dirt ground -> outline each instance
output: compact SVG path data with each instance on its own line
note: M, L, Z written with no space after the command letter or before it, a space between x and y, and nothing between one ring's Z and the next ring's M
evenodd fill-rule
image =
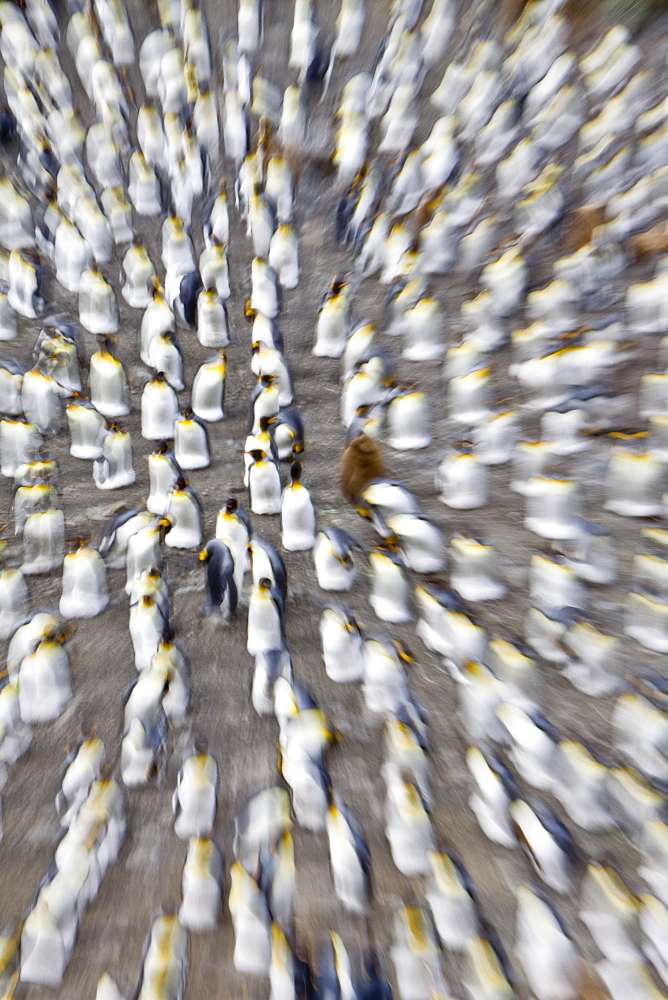
M173 833L171 799L179 766L197 734L209 740L220 773L216 837L229 871L234 815L250 793L277 778L276 721L258 718L250 702L251 659L246 650L246 589L237 620L227 626L201 616L204 578L196 552L167 551L174 623L191 671L192 701L185 730L173 733L171 759L162 785L127 792L128 835L117 863L108 869L98 896L81 920L76 946L59 991L19 986L16 998L74 1000L94 997L98 977L107 970L128 998L138 982L145 936L157 911L178 908L186 844ZM81 728L95 727L111 763L119 761L123 692L135 677L123 572L109 572L111 604L101 617L81 622L67 645L74 697L66 712L53 724L36 727L30 751L11 769L3 797L4 837L0 843L0 926L15 923L27 913L39 883L51 864L59 826L54 807L61 763ZM302 271L298 288L286 294L279 319L295 389L295 403L306 421L304 480L314 496L320 523L345 527L368 549L374 535L343 499L337 484L336 469L345 437L339 418L340 362L310 355L319 300L334 274L351 266L350 255L335 244L334 219L340 191L326 162L317 156L304 160L296 214ZM382 720L366 711L358 685L335 685L324 675L318 626L321 610L333 602L317 585L311 553L284 554L289 576L287 632L296 676L330 714L343 738L327 757L334 787L363 822L371 850L375 890L370 926L389 962L393 912L400 903L423 900L424 882L403 877L394 866L383 830ZM410 685L429 711L432 752L433 821L439 844L457 849L479 890L482 911L499 934L517 972L517 997L529 995L513 953L516 885L535 879L523 854L493 845L483 836L467 803L472 788L463 757L469 741L457 715L457 685L415 635L415 623L385 629L368 604L369 578L364 568L347 601L369 631L390 631L405 641L417 660L409 672ZM505 600L475 607L491 638L521 635L528 603L527 577L530 558L541 542L524 529L524 501L509 489L510 466L492 468L489 505L480 510L459 513L442 505L433 478L446 446L462 435L449 416L441 364L402 361L399 346L382 335L387 289L368 279L356 291L354 314L377 321L380 343L396 353L399 377L417 378L429 395L433 416L434 443L418 454L384 451L392 474L416 493L423 511L437 522L447 538L460 529L483 535L497 547L509 593ZM225 421L210 427L212 466L190 476L203 507L203 537L213 537L217 512L227 496L236 495L248 507L242 459L248 398L255 381L250 368L250 334L242 311L250 289L250 245L231 207L230 273L232 289ZM139 400L148 372L138 359L137 332L140 317L117 296L122 320L118 349L131 381L133 410L129 420L137 477L135 485L109 494L95 489L90 464L71 458L66 431L51 443L59 470L67 537L93 530L98 538L117 504L139 505L148 493L147 456L152 449L139 433ZM600 507L605 444L596 443L568 465L581 484L585 512L615 530L621 569L615 586L588 589L591 619L615 635L622 636L622 606L630 584L631 560L640 543L640 524L604 513ZM325 837L294 830L297 877L296 909L300 938L308 943L326 928L336 930L353 946L363 928L335 900ZM190 936L186 1000L268 995L268 983L240 976L232 966L233 933L226 901L230 883L226 878L221 922L215 933ZM587 739L598 749L610 749L612 698L593 699L579 693L548 664L540 664L544 714L567 736ZM369 68L387 20L387 0L370 0L360 52L336 70L326 100L309 106L313 154L331 142L332 119L344 80L354 72ZM292 78L287 63L292 4L266 3L262 72L282 89ZM581 849L583 861L606 858L619 865L632 886L638 887L636 850L619 831L593 838L566 821ZM459 340L459 303L477 293L476 281L449 276L432 282L446 309L449 343ZM222 42L237 30L235 0L203 0L216 65ZM640 374L656 366L656 342L636 345L616 391L634 396ZM511 350L504 348L494 356L494 392L518 406L524 401L508 371ZM32 609L57 606L61 576L54 574L29 580ZM41 323L21 319L19 339L2 347L3 355L28 361ZM620 671L663 666L662 659L623 638ZM438 65L423 84L418 141L427 136L437 112L427 99L443 75ZM213 352L200 346L193 331L181 331L187 386L200 363ZM575 919L576 897L557 902L586 957L597 958L596 947ZM126 0L137 40L157 21L156 4ZM77 303L52 280L46 293L49 304L77 319ZM253 517L258 536L281 548L278 517ZM444 956L444 968L454 996L463 996L459 961ZM331 34L339 5L333 1L317 4L317 21ZM159 231L135 219L154 262L159 260ZM0 481L0 520L11 521L11 483ZM535 416L521 413L522 435L536 433ZM232 204L233 177L231 163L222 161L229 199ZM119 259L103 268L117 285ZM462 24L452 49L461 37L470 10L463 2ZM196 215L194 246L201 251L201 228ZM75 73L64 48L61 58L73 82ZM130 76L136 94L143 93L137 70ZM95 338L85 335L87 355L96 349ZM20 541L11 538L10 553L20 557Z

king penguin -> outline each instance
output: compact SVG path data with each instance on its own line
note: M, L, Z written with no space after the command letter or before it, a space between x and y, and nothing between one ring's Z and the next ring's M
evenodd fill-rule
M186 408L174 422L174 449L175 459L182 469L189 470L209 467L210 457L208 435L205 422L194 414L192 409Z
M200 560L206 564L208 599L206 613L223 610L228 618L236 612L238 600L238 591L235 579L235 562L229 547L224 542L217 539L211 539L200 554Z
M107 337L101 337L99 343L99 350L90 357L89 388L92 405L106 418L115 418L126 415L130 412L129 399L129 390L127 378L121 362L117 359L111 351L112 341Z
M281 537L283 547L289 551L303 551L312 549L315 542L316 515L314 506L308 490L301 483L302 466L300 462L293 462L290 470L291 482L283 491L281 503Z
M62 590L59 607L60 613L64 618L81 617L94 617L102 612L108 604L109 596L107 585L105 565L98 551L79 539L77 548L66 555L63 563Z
M166 515L172 522L172 528L167 537L166 541L167 547L184 548L195 548L201 544L201 509L197 496L184 479L179 479L169 495Z

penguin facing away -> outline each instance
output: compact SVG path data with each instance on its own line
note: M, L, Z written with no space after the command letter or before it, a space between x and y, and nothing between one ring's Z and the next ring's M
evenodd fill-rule
M229 547L222 541L215 539L210 539L198 557L206 564L208 598L205 613L210 614L216 611L223 611L229 617L235 613L238 601L238 591L235 579L235 562Z

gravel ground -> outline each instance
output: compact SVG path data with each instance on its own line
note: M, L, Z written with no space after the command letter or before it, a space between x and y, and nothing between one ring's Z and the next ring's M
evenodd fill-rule
M215 836L229 871L234 814L251 792L276 779L278 725L255 714L249 696L252 661L246 651L246 590L237 619L227 626L201 616L204 578L196 552L168 552L175 629L192 671L192 702L185 729L172 734L170 762L161 785L127 793L128 835L117 863L109 868L98 895L81 920L76 947L59 991L19 986L16 997L93 998L98 977L107 970L129 997L139 977L144 939L156 912L179 907L186 846L172 831L171 799L177 773L195 735L206 737L218 762L220 779ZM359 53L336 71L326 100L310 106L311 154L303 163L296 215L302 271L298 288L286 294L280 320L295 389L295 402L307 424L304 480L312 492L320 522L345 527L368 549L374 535L341 496L335 471L345 440L339 417L340 362L310 356L318 303L333 274L350 266L350 258L335 242L334 217L340 192L325 157L341 85L354 72L369 67L387 21L388 3L372 0ZM11 771L3 796L4 839L0 842L0 925L21 920L52 860L59 826L54 807L61 763L81 728L96 728L112 764L120 759L122 694L135 677L123 572L109 572L111 604L101 617L81 622L67 645L74 697L66 712L53 724L36 728L30 749ZM321 609L332 603L317 584L310 553L284 554L289 576L287 634L297 677L329 712L343 739L327 757L334 786L363 822L372 852L375 892L369 924L389 960L392 913L400 903L423 899L424 885L397 873L384 835L381 719L366 712L358 686L333 684L324 674L318 628ZM432 753L433 821L440 845L456 847L478 888L483 912L496 929L513 961L515 886L534 877L523 854L492 845L482 834L467 803L472 786L463 759L469 741L458 717L456 683L415 635L415 622L390 629L415 653L409 684L429 710ZM521 635L528 604L527 576L530 556L542 546L523 526L524 501L509 489L510 466L491 469L490 502L483 510L451 511L439 499L433 477L446 445L462 436L449 417L441 365L398 361L399 378L418 378L432 404L434 441L416 455L384 450L392 475L410 488L447 537L461 529L486 536L497 548L509 593L504 600L475 607L490 637ZM225 421L210 427L212 465L190 477L203 506L203 537L212 537L219 505L231 494L247 505L242 459L247 403L255 378L250 369L250 337L243 310L250 288L250 246L236 214L231 208L230 272L232 289ZM151 449L139 432L139 400L148 372L137 359L138 316L118 297L122 321L118 348L131 382L133 410L127 423L132 435L137 483L110 495L95 490L89 464L71 458L66 432L51 443L58 466L67 537L93 530L99 540L108 517L118 504L138 505L149 491L146 458ZM568 465L581 484L586 514L613 529L619 546L620 576L614 586L590 588L589 609L592 621L621 637L621 607L629 588L632 555L639 547L641 525L601 510L601 474L608 444L598 441ZM330 874L326 838L295 829L298 935L306 943L330 927L352 946L364 928L336 902ZM243 995L267 996L267 982L241 977L232 966L233 934L226 902L216 933L190 936L186 1000ZM567 736L587 739L600 750L611 747L610 718L614 699L583 696L547 663L540 663L541 703L546 716ZM266 5L262 72L283 88L292 78L286 66L293 5L276 2ZM592 838L568 823L581 847L583 860L608 858L618 865L637 889L635 848L619 831ZM477 292L475 280L452 275L433 283L446 309L449 343L459 340L459 303ZM656 366L656 342L634 344L615 391L631 397L631 422L636 421L634 397L640 375ZM234 0L203 0L216 64L221 42L237 29ZM368 279L360 285L353 304L356 317L374 319L382 332L387 289ZM521 406L525 401L509 374L510 348L494 355L494 394ZM369 577L363 570L348 602L366 629L383 629L368 604ZM29 580L31 607L57 606L61 578L54 574ZM662 667L662 659L623 638L620 671ZM2 347L4 355L27 361L41 324L21 319L19 339ZM193 332L181 331L187 385L210 351L200 346ZM158 22L156 5L126 0L137 39ZM586 957L598 957L594 944L575 921L576 898L558 901ZM52 280L47 291L48 303L77 319L77 303ZM278 517L253 518L259 536L280 548ZM159 259L159 230L135 219L154 262ZM417 139L426 137L437 114L424 96ZM318 24L331 33L339 4L318 4ZM0 518L11 521L10 482L0 481ZM461 996L459 961L445 958L454 996ZM563 234L558 229L536 251L550 260ZM536 432L536 414L521 410L522 435ZM442 65L429 73L421 94L428 96L441 79ZM230 162L222 164L231 200L233 180ZM518 998L529 995L516 962ZM118 258L104 269L114 284L118 278ZM202 247L199 218L193 229L197 253ZM73 82L74 69L64 48L61 57ZM137 71L130 76L136 94L143 94ZM87 355L96 349L95 338L85 335ZM20 555L20 542L11 538L10 554ZM662 51L654 38L647 57ZM399 353L390 337L379 341Z

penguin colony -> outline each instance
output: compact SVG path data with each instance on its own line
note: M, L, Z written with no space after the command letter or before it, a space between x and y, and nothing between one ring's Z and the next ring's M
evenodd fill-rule
M311 0L296 0L288 15L241 0L229 25L213 23L193 0L159 0L147 13L119 0L64 5L0 3L5 110L0 123L5 175L0 184L0 468L7 521L1 544L0 627L7 662L0 689L0 788L12 805L0 830L0 997L83 996L76 941L82 936L100 1000L228 996L239 988L280 1000L330 994L343 1000L536 997L540 1000L656 998L668 995L667 653L666 400L667 103L661 80L623 25L608 26L582 52L574 50L561 0L533 0L507 25L481 2L398 0L383 6L381 45L362 0L342 0L327 33ZM23 769L47 744L62 747L55 805L35 806ZM35 809L31 844L46 870L38 885L23 886L12 822ZM305 260L299 241L332 242L342 267L314 290L317 262ZM327 392L336 395L339 423L319 439L308 432ZM508 515L493 542L476 531L477 512L498 505ZM126 638L96 643L95 622L130 615ZM146 914L143 953L129 936L120 907ZM318 149L319 108L336 107L332 149ZM313 211L324 187L339 208L323 230ZM255 379L241 440L226 438L226 425L239 427L245 386ZM94 725L76 713L97 683L102 688ZM89 956L120 933L108 971ZM347 746L355 748L352 771L379 764L367 785L346 770ZM630 566L618 557L621 526L635 538ZM272 80L271 44L288 41ZM298 341L296 313L307 316L310 340ZM331 696L331 712L319 707L314 689ZM609 600L618 582L628 595L623 604ZM316 483L311 455L326 467Z

